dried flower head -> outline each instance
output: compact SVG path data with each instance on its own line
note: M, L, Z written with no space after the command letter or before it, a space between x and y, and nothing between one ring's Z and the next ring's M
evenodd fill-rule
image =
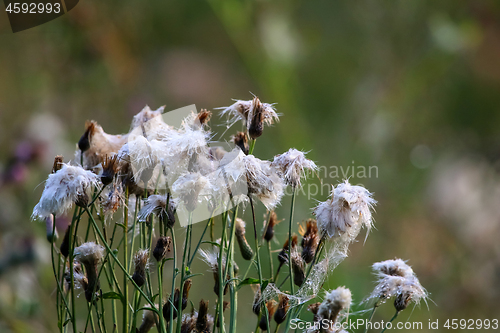
M318 226L322 234L326 234L331 238L339 238L346 244L352 242L358 235L362 226L366 227L369 233L373 223L371 211L376 202L372 197L372 194L362 186L353 186L347 181L339 184L333 188L328 200L319 204L314 210L317 220Z
M287 185L291 185L292 187L296 188L301 186L301 179L306 177L306 170L314 171L317 170L317 165L312 161L306 158L304 153L296 149L292 148L290 150L282 154L275 156L272 164L283 178L284 178Z
M274 319L275 321L278 325L284 322L290 306L289 301L289 296L280 294L279 297L279 304L276 311L274 315Z
M63 156L61 155L56 155L54 161L52 171L52 173L55 173L62 168L63 162Z
M146 281L146 269L148 268L149 258L149 250L147 249L143 249L137 251L134 257L134 261L135 267L134 273L132 276L132 278L136 284L140 287L143 286Z
M81 149L85 168L90 169L95 166L98 165L105 156L111 156L117 153L120 149L127 141L129 135L111 135L104 132L103 128L94 121L87 121L85 125L85 132L80 139L77 146Z
M277 218L277 215L273 209L269 214L269 218L263 238L267 241L271 241L274 235L274 226L280 222Z
M170 317L171 315L173 320L177 318L178 311L177 310L180 298L180 292L179 288L175 288L174 295L170 295L169 299L163 306L162 310L162 314L165 320L168 322L170 321Z
M325 319L333 323L340 321L339 315L340 315L342 311L349 308L351 304L352 300L351 291L344 287L339 287L326 293L323 301L320 305L318 309L317 314L321 319Z
M425 301L428 297L428 293L421 285L418 279L410 266L404 261L400 259L395 259L376 263L372 266L374 273L378 278L377 284L373 291L364 302L372 299L376 301L375 306L378 306L383 303L388 299L395 297L394 305L398 311L402 311L412 302L418 305L422 299Z
M74 249L74 259L84 266L88 283L87 287L85 290L85 295L88 302L92 302L96 292L100 289L100 286L98 278L98 272L97 272L99 263L102 261L104 254L104 247L93 242L87 242Z
M266 306L268 311L268 316L267 321L265 314L261 316L261 319L259 323L259 326L262 331L267 331L267 322L269 321L270 324L271 319L273 316L277 308L277 302L273 300L270 300L266 302Z
M245 155L248 155L249 151L249 147L248 138L245 132L237 132L232 138L232 140L236 146L237 146L242 150Z
M252 249L248 243L245 236L245 223L242 219L238 218L236 218L235 223L235 235L241 252L242 256L245 260L251 260L253 257L254 253Z
M67 164L63 164L61 169L54 173L49 175L43 192L39 202L34 208L32 218L44 218L48 217L52 214L57 217L63 214L71 208L74 203L82 203L88 196L88 192L92 186L98 186L98 179L97 175L78 166L72 166Z
M105 156L102 161L102 168L103 168L101 176L101 182L102 182L104 186L106 186L112 182L113 182L114 178L118 171L118 165L117 160L118 156L116 153L115 155L109 156Z
M207 110L208 109L201 109L201 110L196 116L196 118L195 123L199 123L201 125L199 126L205 125L210 121L212 114L212 112Z
M113 182L111 187L108 187L108 191L102 204L103 210L106 217L112 216L124 202L124 193L122 184L118 181Z
M179 198L181 202L185 205L186 209L191 212L195 210L198 205L203 197L203 194L210 193L210 189L211 185L208 179L200 174L201 173L195 172L197 173L189 173L184 175L180 177L173 183L172 188L172 192L174 196Z
M167 237L163 236L158 239L155 247L153 251L153 255L158 262L162 261L166 256L168 252L170 252L171 239L168 235Z
M169 193L164 195L150 195L145 202L144 206L139 213L138 217L140 221L146 221L151 214L155 214L159 219L169 227L173 227L175 223L175 213L176 209L173 198L171 200ZM168 209L166 208L168 203Z
M313 261L319 242L318 228L317 225L316 220L312 219L308 219L306 223L306 230L304 234L301 243L302 249L302 257L306 263L310 263Z
M285 263L288 263L289 241L290 240L286 239L282 248L278 255L278 259L281 265ZM291 246L292 252L296 247L298 242L298 238L297 235L293 235L292 238L292 248Z
M262 133L264 125L271 125L275 122L279 122L279 118L272 104L262 103L256 95L252 100L245 101L241 100L236 100L236 102L230 106L221 108L222 109L221 116L227 115L228 119L228 126L231 126L239 120L241 120L246 126L250 137L254 139L260 136Z
M71 230L70 226L68 226L65 232L65 233L62 243L61 241L60 250L61 254L66 258L68 257L69 253L69 249L70 243L69 245L70 239L70 232Z
M207 333L212 332L213 322L213 317L210 316L208 312L209 312L209 301L204 301L203 298L200 302L199 307L198 314L196 322L196 332L203 333Z
M258 316L260 315L261 307L261 301L260 303L261 297L261 288L260 283L256 289L255 287L254 300L253 298L252 309L253 313L257 315ZM252 285L251 285L252 287L254 286Z
M293 274L293 280L294 284L300 287L301 287L305 280L305 262L301 255L296 251L292 251L291 257Z
M142 322L140 326L137 331L139 333L146 333L150 331L153 326L155 326L159 319L159 318L155 311L145 309L143 313L143 317ZM143 307L147 308L151 308L150 304L148 304Z
M219 247L214 247L212 251L206 251L202 249L198 250L203 261L205 261L210 267L213 274L215 284L214 287L214 291L217 296L219 296L219 261L218 263L219 257ZM225 267L226 258L223 254L222 261L222 266ZM228 290L228 284L226 284L224 290L224 296Z

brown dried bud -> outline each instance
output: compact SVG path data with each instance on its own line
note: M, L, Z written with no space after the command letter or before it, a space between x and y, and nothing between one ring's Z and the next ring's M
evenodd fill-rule
M209 328L208 317L208 311L209 301L204 301L203 299L200 301L198 315L196 323L196 328L198 332L204 332Z
M88 206L89 202L89 198L87 194L88 193L83 193L79 194L75 202L75 206L76 205L80 207L85 208Z
M232 139L236 146L237 146L243 151L245 155L248 155L249 151L249 147L248 138L245 132L237 132L237 134L232 137Z
M395 309L399 312L405 310L411 301L412 299L412 293L410 292L403 292L399 294L398 294L396 298L395 297L394 305Z
M281 251L280 251L278 255L278 259L281 265L287 263L288 263L289 259L288 260L289 245L288 247L289 241L287 238L286 240ZM296 248L298 242L298 238L297 235L293 235L292 238L292 246L291 248L292 250Z
M248 116L248 133L251 139L255 139L261 136L263 132L264 124L264 111L263 106L258 97L254 97Z
M274 235L274 226L278 224L281 221L278 221L276 212L275 211L271 211L269 216L269 220L267 225L266 230L264 234L264 239L267 241L271 241Z
M252 310L254 314L259 315L261 310L261 304L260 300L261 296L261 292L260 285L259 286L255 293L253 302L252 306Z
M313 261L319 242L318 228L317 225L316 220L312 219L308 219L306 223L306 231L302 239L301 243L302 249L303 247L302 256L306 263L309 263Z
M86 121L85 126L85 131L81 138L79 139L78 144L78 148L83 152L84 152L90 148L91 143L91 139L95 130L95 127L97 123L94 121Z
M113 180L118 170L117 155L114 155L110 157L106 156L102 161L102 163L103 171L101 177L101 181L103 184L105 186L111 183Z
M277 305L276 301L272 300L269 301L265 303L268 311L268 318L269 322L270 322L276 310L277 306ZM259 324L260 329L263 331L267 331L267 325L266 316L264 315L262 315Z
M134 273L132 276L132 278L137 285L138 287L142 287L146 281L146 271L148 263L149 255L149 250L138 250L134 257L135 269Z
M248 243L245 236L245 223L242 219L238 218L236 218L235 223L235 236L237 240L242 256L245 260L249 260L253 259L254 253L252 249Z
M193 280L189 279L185 281L183 286L182 301L182 308L180 309L184 310L187 307L189 294L189 291L192 285L192 281Z
M279 298L279 304L277 309L274 315L274 319L275 321L278 325L284 322L286 318L287 313L290 306L289 304L289 300L288 296L284 295L280 295Z
M164 319L169 323L170 319L171 310L173 310L172 319L176 319L177 317L177 307L179 303L180 289L176 288L174 293L174 297L170 296L168 301L163 305L162 312Z
M171 239L168 235L167 237L163 236L158 239L155 247L153 251L153 255L158 262L163 260L166 256L168 252L170 252Z
M299 253L293 251L292 256L292 266L294 277L294 284L300 287L304 283L305 279L305 263L302 257Z
M61 155L56 155L54 161L52 171L52 173L55 173L62 168L63 160L63 156Z
M321 302L317 302L317 303L310 304L308 307L308 311L310 311L314 316L314 322L318 322L322 319L321 318L318 314L319 308L321 304Z
M200 125L204 125L210 121L212 114L212 112L207 110L208 109L201 109L201 112L197 114L195 122L196 121L200 123Z

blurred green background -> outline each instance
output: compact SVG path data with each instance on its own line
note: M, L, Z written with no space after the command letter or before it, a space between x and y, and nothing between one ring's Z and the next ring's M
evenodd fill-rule
M252 93L273 104L282 115L279 125L266 129L256 146L256 155L267 159L292 147L311 152L307 155L323 167L377 166L378 174L368 178L349 175L352 183L365 185L379 202L376 211L376 228L363 244L364 233L351 248L350 256L334 271L324 287L328 289L344 285L353 291L354 302L360 302L374 287L370 266L374 262L397 257L406 258L430 293L433 302L402 314L401 320L422 321L453 318L499 318L500 286L500 1L422 1L151 1L109 0L105 2L83 1L67 15L41 26L12 35L4 11L0 16L0 332L56 332L55 294L44 224L29 221L56 153L71 159L87 118L97 120L108 133L123 133L129 130L131 117L147 104L153 108L165 105L167 111L191 104L210 109L231 104L231 98L250 99ZM320 187L319 179L310 179L297 201L296 221L308 218L317 200L326 200L329 186ZM241 333L254 326L256 318L250 314L250 288L239 297ZM206 281L213 282L210 273L194 283L191 295L195 304L203 296L215 300L213 293L206 292ZM322 184L336 184L345 177L321 172ZM387 303L376 316L376 320L389 319L394 309ZM289 196L277 211L280 218L288 217ZM284 237L285 223L278 228L278 235ZM259 206L259 221L265 211ZM215 132L226 128L212 126Z

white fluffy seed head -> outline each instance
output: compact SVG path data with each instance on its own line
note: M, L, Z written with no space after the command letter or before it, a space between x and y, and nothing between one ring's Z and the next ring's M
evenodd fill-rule
M199 251L201 258L204 262L208 264L213 272L216 273L218 272L219 249L219 248L214 246L213 250L209 251L208 251L201 249ZM225 254L222 259L222 265L225 266Z
M423 288L411 267L404 261L400 259L395 259L374 263L372 266L374 273L378 278L376 286L372 292L364 301L365 302L372 300L380 304L393 297L405 299L407 303L412 302L418 305L422 299L425 301L428 297L427 291Z
M32 218L38 218L43 219L53 214L57 217L67 212L80 197L88 195L92 186L98 186L99 177L90 171L86 170L79 166L74 166L67 164L62 164L62 168L55 173L49 175L43 192L39 202L33 209Z
M395 276L408 277L414 276L414 272L410 266L405 263L407 262L400 259L394 259L375 263L371 266L375 274L380 277L383 277L387 275Z
M271 125L275 122L279 122L279 116L276 112L274 108L273 104L265 103L261 103L258 98L253 98L255 99L245 101L243 100L235 100L235 103L227 107L222 107L221 116L227 116L228 127L232 126L235 123L240 120L248 127L250 122L249 121L252 117L252 112L256 107L256 103L260 103L260 107L262 111L262 116L263 122L267 125Z
M376 202L372 197L372 193L368 192L364 187L352 185L347 181L339 184L335 187L332 187L332 191L328 200L319 204L314 210L317 220L318 226L321 232L331 238L339 238L346 244L351 243L357 236L362 227L366 227L369 232L373 224L372 215L371 211Z
M147 198L143 207L140 211L138 215L139 220L145 222L151 214L155 214L157 216L166 216L167 212L167 200L171 211L175 211L173 199L167 199L169 198L167 194L163 194L161 195L151 195Z
M330 320L334 322L339 319L339 314L344 310L349 308L351 304L352 300L352 296L350 290L344 287L339 287L326 293L323 301L320 305L318 309L318 314L322 319L326 319Z
M296 187L301 187L301 179L306 177L306 170L314 171L317 170L317 165L312 161L306 158L304 153L292 147L290 150L282 154L275 156L272 165L284 179L287 184Z
M197 172L191 172L193 173L188 173L181 176L172 184L172 193L175 198L181 200L177 204L183 203L188 211L194 211L203 198L211 193L212 187L208 179Z
M93 242L87 242L74 249L74 253L75 259L86 267L90 266L94 266L100 263L104 255L104 247Z
M149 260L149 250L147 249L139 249L136 253L134 257L134 262L136 271L137 270L143 271L148 268Z

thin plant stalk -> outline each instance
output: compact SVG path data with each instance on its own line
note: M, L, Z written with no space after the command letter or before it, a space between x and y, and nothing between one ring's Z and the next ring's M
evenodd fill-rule
M128 233L128 214L129 194L128 187L125 193L125 201L126 203L124 207L124 222L123 241L124 247L123 245L124 267L124 275L123 298L123 316L122 320L123 326L123 333L128 333L128 281L127 277L128 271L128 239L127 241ZM89 217L91 214L89 211Z
M257 260L257 267L259 279L259 286L260 287L262 292L262 283L263 283L261 266L258 240L256 223L254 207L253 201L251 196L248 196L249 198L252 214L252 218L254 229L255 248L256 252ZM267 331L269 332L270 327L268 311L266 306L264 304L264 314L266 317L266 321Z
M187 253L190 242L189 241L191 232L192 224L192 211L189 214L189 219L187 228L186 233L184 248L182 260L181 274L181 278L179 290L179 295L180 295L178 304L177 305L177 330L176 328L177 333L181 333L182 319L182 301L183 289L186 267Z
M386 331L388 327L388 324L393 322L398 316L400 312L401 311L396 311L396 312L392 318L391 318L389 322L386 323L385 328L379 333L382 333Z
M294 281L292 269L292 228L294 211L295 199L296 190L294 186L292 189L291 209L290 212L289 228L289 232L288 237L289 235L288 250L289 271L290 277L290 287L291 293L293 296L294 292Z
M369 320L368 318L368 323L370 323L371 322L378 307L378 304L375 304L370 315ZM368 331L368 326L367 324L363 333L367 333Z
M172 236L173 258L172 280L171 291L171 296L172 300L168 300L170 304L170 315L168 327L168 332L171 333L173 332L173 314L174 308L173 303L173 299L175 291L175 282L177 273L176 262L176 246L175 235L174 231L172 227L170 227L171 236Z

